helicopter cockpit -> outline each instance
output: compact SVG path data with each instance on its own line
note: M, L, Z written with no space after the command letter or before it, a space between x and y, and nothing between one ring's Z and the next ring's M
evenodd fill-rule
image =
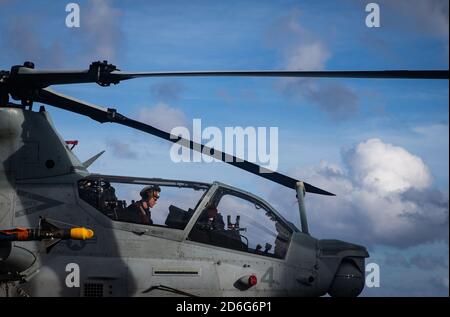
M283 259L286 255L292 234L292 229L267 206L255 197L249 194L229 188L224 184L221 185L209 201L207 207L197 219L196 223L189 234L188 239L194 241L244 252ZM226 218L226 225L223 221L223 228L205 223L205 219L213 220L214 213L221 218ZM214 212L211 215L211 208Z
M115 222L149 225L136 220L126 217L127 208L135 203L135 199L139 199L139 191L147 184L158 185L161 189L160 198L150 211L152 221L151 226L162 227L179 231L189 227L189 232L185 234L187 240L202 244L271 257L283 259L286 255L293 229L275 214L271 208L262 201L251 195L237 190L224 184L211 184L156 179L146 182L119 176L98 176L81 179L78 183L79 197L93 207ZM192 218L193 224L188 226Z
M139 218L129 216L129 207L133 205L137 201L141 199L139 192L145 185L138 184L126 178L116 177L92 177L83 179L78 182L78 187L79 197L93 207L114 221L141 224L146 224ZM180 182L167 184L163 182L157 185L161 186L163 199L158 200L157 204L150 211L153 226L163 226L175 229L179 229L183 230L194 213L194 209L204 191L209 187L201 186L198 188L192 185Z

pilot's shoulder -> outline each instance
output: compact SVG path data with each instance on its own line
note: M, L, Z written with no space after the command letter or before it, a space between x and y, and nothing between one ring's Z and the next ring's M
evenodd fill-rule
M129 210L133 210L138 208L138 203L136 202L131 204L125 209Z

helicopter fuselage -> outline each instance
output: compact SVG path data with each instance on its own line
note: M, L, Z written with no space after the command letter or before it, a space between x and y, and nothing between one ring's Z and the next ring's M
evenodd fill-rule
M369 256L364 247L336 240L319 240L301 231L285 219L268 203L251 193L217 182L210 184L188 181L100 175L89 173L56 131L47 112L43 109L37 112L16 107L1 107L0 112L0 156L2 163L0 174L0 229L19 227L36 227L41 217L62 225L82 225L95 231L95 238L82 241L64 240L48 251L40 241L0 242L0 284L9 285L8 295L53 296L300 296L320 296L329 293L334 296L359 295L364 285L364 259ZM203 189L204 194L181 227L161 224L149 225L126 222L112 216L84 197L80 185L86 181L144 185L155 184L176 188ZM234 195L257 206L277 225L274 250L271 245L264 250L248 241L241 240L242 232L237 232L235 227L229 226L215 236L211 233L194 232L205 208L220 194ZM276 244L282 240L282 249Z

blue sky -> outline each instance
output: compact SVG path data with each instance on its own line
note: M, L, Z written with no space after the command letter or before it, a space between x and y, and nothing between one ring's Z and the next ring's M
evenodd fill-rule
M448 295L448 206L449 144L448 81L424 80L285 80L269 78L160 78L129 81L113 87L101 88L96 85L77 85L53 88L59 91L96 104L117 108L123 114L166 127L179 123L190 125L193 118L201 118L203 126L279 127L279 171L339 193L334 202L322 197L308 197L311 231L316 238L334 237L368 245L372 260L381 266L381 288L364 290L364 295L413 296ZM106 59L124 70L203 70L312 69L317 70L448 69L448 1L377 1L381 9L381 28L365 27L365 5L370 1L188 1L77 1L81 9L81 26L78 30L65 27L65 1L25 1L1 0L0 5L0 43L2 47L0 70L30 59L43 68L86 68L93 60ZM266 198L271 197L287 218L298 224L297 209L280 200L276 193L283 190L255 176L244 174L224 164L172 163L169 157L170 146L141 133L109 124L99 124L77 115L51 108L53 120L64 138L80 140L75 152L83 160L105 148L105 155L90 168L92 172L151 177L183 178L209 181L217 180L245 188ZM401 210L423 216L426 223L395 222ZM381 217L375 207L382 204L388 212ZM380 179L379 183L373 184L373 174ZM387 192L392 184L399 186ZM371 162L377 154L379 159Z

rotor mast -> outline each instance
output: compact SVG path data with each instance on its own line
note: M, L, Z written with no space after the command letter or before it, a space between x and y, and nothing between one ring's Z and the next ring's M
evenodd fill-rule
M303 182L300 181L296 183L296 190L300 216L301 228L302 232L309 235L309 231L306 213L305 202L304 203L305 193L305 187Z

